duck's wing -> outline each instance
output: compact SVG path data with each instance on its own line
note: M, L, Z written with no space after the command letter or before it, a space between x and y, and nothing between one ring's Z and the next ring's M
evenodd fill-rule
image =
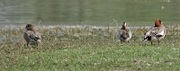
M148 29L146 33L145 31L144 37L144 41L147 40L152 40L152 37L155 37L157 33L156 31L158 30L154 28L156 27L152 27Z
M120 29L118 33L118 36L120 40L125 40L124 30Z
M118 33L119 38L124 40L128 38L131 38L132 36L132 34L130 30L121 30L123 29L119 30L119 35Z
M132 34L131 30L128 30L128 35L130 39L132 36Z
M158 37L161 37L165 35L165 31L164 27L156 27L155 29L156 35L154 36Z
M37 32L31 31L27 31L23 34L31 41L29 42L41 42L41 37L39 33Z
M145 34L145 36L160 37L162 36L165 35L165 31L164 27L151 27Z
M118 32L118 37L120 38L122 34L121 28Z

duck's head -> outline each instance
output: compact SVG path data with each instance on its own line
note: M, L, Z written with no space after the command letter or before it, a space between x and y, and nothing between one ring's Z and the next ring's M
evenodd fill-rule
M27 24L25 28L27 30L29 30L34 31L35 29L33 24Z
M163 26L160 19L158 18L155 22L155 27L159 27Z
M123 22L122 28L125 29L128 27L127 23L125 22Z

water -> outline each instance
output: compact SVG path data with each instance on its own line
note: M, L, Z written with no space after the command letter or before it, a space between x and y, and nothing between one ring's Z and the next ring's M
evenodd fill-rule
M122 21L126 21L130 23L132 24L130 25L150 25L155 22L153 21L157 18L161 18L165 23L166 24L176 24L180 23L180 0L0 0L0 24L6 24L4 25L11 24L25 24L29 23L36 24L46 24L50 25L54 24L73 25L100 25L104 25L111 24L109 25L114 25L116 24L112 24L112 19L116 19L120 25Z

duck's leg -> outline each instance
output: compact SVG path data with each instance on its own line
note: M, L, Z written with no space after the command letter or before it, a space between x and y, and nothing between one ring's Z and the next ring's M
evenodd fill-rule
M30 43L27 43L23 45L25 46L23 47L28 48L29 44Z
M120 41L121 45L123 41L121 39Z
M160 40L158 38L158 46L160 44Z
M120 45L123 45L124 41L122 40L120 40Z
M37 48L39 46L37 42L36 44Z
M30 43L27 43L27 48L29 44Z
M151 40L151 45L153 45L153 42Z

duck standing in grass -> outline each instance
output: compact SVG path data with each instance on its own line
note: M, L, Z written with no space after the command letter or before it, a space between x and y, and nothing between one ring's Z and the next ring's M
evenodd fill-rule
M118 36L121 42L129 42L130 38L131 40L132 34L129 28L128 27L127 23L125 22L123 22L123 24L121 28L118 33Z
M166 29L164 25L162 24L160 19L157 19L155 22L155 26L151 27L144 35L144 41L150 41L152 45L153 43L153 41L158 41L158 45L160 42L160 40L164 38L166 34Z
M34 25L32 24L27 24L25 28L26 30L24 33L24 38L27 43L27 47L29 44L34 44L39 45L37 44L41 42L41 38L40 34L36 31Z

